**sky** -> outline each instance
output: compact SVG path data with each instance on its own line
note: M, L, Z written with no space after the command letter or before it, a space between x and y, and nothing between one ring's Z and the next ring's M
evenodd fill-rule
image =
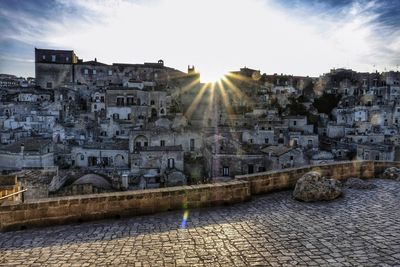
M155 62L162 58L167 66L184 71L192 64L201 73L202 81L214 81L226 73L246 66L269 74L280 73L309 76L318 76L334 68L346 67L359 71L373 71L398 70L400 63L400 1L396 0L284 0L120 0L116 1L94 0L37 0L33 1L17 0L0 0L0 72L24 76L34 76L34 48L61 49L74 50L78 57L87 60L96 59L104 63L132 63Z

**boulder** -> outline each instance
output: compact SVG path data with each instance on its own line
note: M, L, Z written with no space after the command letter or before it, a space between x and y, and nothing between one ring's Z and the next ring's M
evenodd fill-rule
M325 177L323 177L320 173L316 172L309 172L302 176L297 182L293 193L293 197L298 200L308 202L318 201L325 200L332 200L340 196L342 193L341 183L339 181Z
M376 188L376 185L370 182L368 182L359 178L348 178L344 184L345 189L346 188L355 189L371 189Z
M388 168L384 171L383 176L384 179L390 179L398 181L400 181L400 169L395 167L392 167Z

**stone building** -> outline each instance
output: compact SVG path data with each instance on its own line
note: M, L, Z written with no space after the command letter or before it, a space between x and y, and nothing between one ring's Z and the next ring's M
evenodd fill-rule
M147 119L155 119L161 116L165 116L167 113L166 96L166 92L160 91L146 91L135 89L130 89L115 87L106 91L105 101L106 109L106 118L114 117L112 119L131 120L141 125L145 123Z
M357 144L357 160L377 160L394 161L395 159L395 150L393 146L380 144Z
M260 149L259 145L243 145L235 139L215 134L206 139L203 153L208 177L233 177L236 175L260 172L263 172L272 168L272 162Z
M47 168L54 167L54 150L53 143L51 139L31 138L23 139L11 144L7 145L0 146L0 169L5 170L18 170L26 168Z
M78 58L74 51L70 50L59 50L39 49L35 48L35 62L36 84L42 88L51 89L57 88L66 85L84 85L89 88L96 87L102 87L110 85L123 85L134 79L141 81L154 81L159 85L165 85L171 77L178 77L186 75L186 74L177 70L164 66L162 59L155 63L133 64L121 64L115 63L110 65L98 62L96 58L91 61L84 61Z
M120 170L129 169L129 149L127 140L117 140L119 141L96 143L87 143L82 146L74 146L71 153L72 157L72 165L79 167L101 168L106 169L118 169Z
M293 148L282 146L269 146L262 149L263 153L264 153L272 160L272 164L271 169L280 169L297 167L302 166L307 164L307 161L302 150L298 148Z
M74 82L75 70L74 65L78 63L78 58L72 50L59 50L39 49L35 48L35 62L36 84L42 88L51 89L59 87L66 84L70 84Z
M136 147L135 151L131 155L131 171L134 176L142 178L142 181L147 185L151 179L153 183L168 185L182 185L186 184L186 178L183 173L184 169L184 155L182 146L144 146Z

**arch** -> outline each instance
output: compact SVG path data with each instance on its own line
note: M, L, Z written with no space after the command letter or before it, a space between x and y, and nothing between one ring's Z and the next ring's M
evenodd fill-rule
M135 148L142 147L147 147L148 145L148 138L146 136L142 135L139 135L134 138L134 146Z

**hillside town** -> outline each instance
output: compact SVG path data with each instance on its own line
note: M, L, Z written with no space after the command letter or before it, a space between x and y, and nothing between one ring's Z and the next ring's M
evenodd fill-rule
M35 49L35 78L0 74L0 169L3 175L10 175L13 187L27 189L23 198L29 199L126 190L132 190L227 181L240 175L347 160L399 160L400 90L400 71L364 73L348 69L333 69L319 77L305 77L282 74L268 74L246 67L232 71L214 83L201 83L201 75L192 65L184 72L166 66L163 60L142 64L102 63L96 59L85 61L77 56L74 51Z

